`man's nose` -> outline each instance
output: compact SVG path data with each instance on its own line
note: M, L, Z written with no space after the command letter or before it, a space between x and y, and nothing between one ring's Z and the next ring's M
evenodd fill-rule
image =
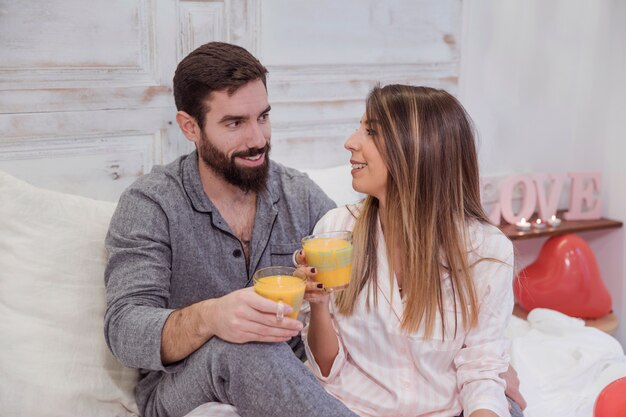
M248 142L247 144L249 148L263 148L266 144L268 140L266 136L265 132L268 128L263 126L256 121L250 124L250 128L248 132Z

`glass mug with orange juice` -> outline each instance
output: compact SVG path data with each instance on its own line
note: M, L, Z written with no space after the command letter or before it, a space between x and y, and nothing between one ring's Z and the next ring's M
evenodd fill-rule
M348 231L335 231L310 235L303 238L302 243L308 265L316 268L317 272L315 280L322 283L327 291L335 291L343 289L347 287L350 280L352 269L352 255L353 251L352 240L352 233Z
M263 297L278 302L277 315L277 321L282 321L284 316L284 304L290 305L293 310L287 317L296 319L302 303L307 282L306 277L294 276L297 272L295 268L282 266L272 266L257 270L253 276L253 283L255 292Z

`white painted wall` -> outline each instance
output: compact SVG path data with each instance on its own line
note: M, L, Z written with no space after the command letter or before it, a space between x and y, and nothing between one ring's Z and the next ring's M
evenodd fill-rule
M103 199L114 199L136 177L190 148L172 123L171 80L176 63L196 46L211 40L225 40L243 45L259 56L270 69L270 97L273 107L274 159L301 168L317 168L346 162L341 145L362 113L365 94L376 81L432 85L456 92L461 60L460 96L476 122L481 135L480 157L483 175L598 170L604 175L605 216L626 220L626 172L622 159L626 152L622 123L626 118L626 2L619 0L355 0L214 0L91 0L89 4L76 0L34 0L30 2L0 2L0 167L35 184ZM626 291L623 260L626 256L623 231L584 233L595 250L621 322L618 336L623 343L626 337ZM534 259L542 240L518 245L521 267Z
M460 83L460 97L475 121L480 137L481 175L486 176L544 172L599 171L603 177L604 216L624 221L626 217L626 165L623 161L626 150L626 137L623 123L626 119L626 3L618 0L589 1L585 0L465 0ZM623 230L581 233L591 245L597 257L604 280L612 296L615 310L620 320L617 338L626 346L626 320L624 259L626 255ZM523 267L534 260L545 239L517 243L519 267Z
M259 23L258 56L269 69L269 93L272 106L273 158L288 165L304 168L328 167L347 163L348 157L342 146L346 138L355 128L364 110L364 100L369 90L377 83L404 83L433 85L456 93L460 54L458 42L462 24L462 3L458 0L389 0L384 2L373 0L273 0L262 2Z
M347 154L341 149L345 138L354 129L362 113L364 96L376 82L425 84L457 90L462 7L460 0L341 0L93 0L34 0L27 2L0 1L0 168L40 186L114 201L122 190L156 164L166 163L193 148L175 126L171 82L177 62L196 47L210 41L227 41L246 47L270 69L269 88L273 129L273 159L300 168L326 167L346 163Z

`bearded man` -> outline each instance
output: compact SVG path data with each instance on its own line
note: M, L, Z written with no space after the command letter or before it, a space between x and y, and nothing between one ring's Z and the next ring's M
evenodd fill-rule
M351 411L325 392L301 361L304 356L299 334L303 324L292 318L277 319L278 304L256 294L250 286L253 273L260 267L292 264L292 255L300 246L300 238L311 233L317 221L335 204L304 174L270 161L270 109L266 88L266 69L245 49L229 44L215 42L201 46L181 61L174 76L174 93L177 109L176 120L185 137L196 144L196 151L162 167L157 167L130 186L121 197L106 240L109 259L105 275L107 303L105 334L110 350L126 366L141 369L141 378L136 389L136 400L144 417L183 416L203 404L232 404L240 416L355 416ZM211 416L224 408L214 407ZM291 308L285 305L285 316Z

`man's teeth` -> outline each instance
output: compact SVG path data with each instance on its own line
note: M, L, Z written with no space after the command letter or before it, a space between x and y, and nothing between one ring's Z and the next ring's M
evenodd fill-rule
M251 160L251 161L255 161L261 158L262 154L257 154L259 155L248 157L244 157L244 159Z
M363 168L368 164L352 164L352 168L355 169L359 169Z

